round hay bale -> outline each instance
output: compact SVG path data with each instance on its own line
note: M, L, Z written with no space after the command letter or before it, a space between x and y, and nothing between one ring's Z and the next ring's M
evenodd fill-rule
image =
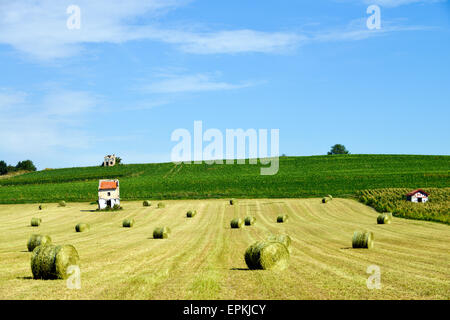
M236 202L236 200L232 199L229 201L230 205L234 205Z
M157 207L160 208L165 208L165 204L161 202L157 204Z
M40 218L32 218L31 221L31 226L36 227L40 225L42 221L42 219Z
M44 205L40 204L38 208L40 209L38 210L42 210L46 208Z
M390 219L393 219L393 215L392 212L386 212L385 214L389 216Z
M291 243L291 239L289 235L272 235L267 238L267 241L272 241L279 242L283 244L288 248L289 248Z
M197 211L195 210L189 210L186 214L187 217L190 218L194 217L197 213Z
M166 227L158 227L154 229L153 234L153 238L156 239L166 239L170 236L169 235L171 232L170 228Z
M279 215L277 218L277 223L282 223L287 222L288 218L288 215Z
M374 237L372 232L365 232L355 231L352 240L352 247L355 248L364 248L369 249L373 248L374 243L373 242Z
M262 242L257 242L250 246L246 251L244 256L246 264L250 270L283 270L288 267L290 254L286 246L280 242L272 241L260 241Z
M76 232L85 232L90 230L90 225L85 223L78 223L75 227Z
M243 220L239 218L234 218L236 219L231 220L230 224L231 228L242 228L244 224L244 221Z
M31 259L31 268L34 279L66 279L69 275L67 272L68 267L80 264L78 252L72 245L53 245L48 245L36 247L33 251Z
M27 247L30 252L34 250L37 246L43 245L47 245L51 244L52 241L50 236L46 235L34 234L32 235L31 235L27 243Z
M389 215L385 214L382 214L378 215L377 219L377 223L380 224L390 224L391 222L391 217Z
M244 222L245 220L245 225L248 226L254 225L256 222L256 218L251 216L246 216Z
M144 200L143 202L143 206L146 207L147 207L151 206L151 202L148 200Z
M328 197L324 197L323 199L322 197L322 203L326 203L330 201L332 199Z
M60 207L65 207L66 206L66 202L64 201L60 201L59 204Z
M128 228L129 228L133 227L135 220L133 219L124 219L123 222L123 227Z

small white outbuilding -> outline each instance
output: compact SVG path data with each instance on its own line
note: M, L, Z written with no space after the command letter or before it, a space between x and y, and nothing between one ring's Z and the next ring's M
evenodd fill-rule
M115 166L116 162L116 157L113 153L113 155L108 155L104 157L104 159L103 166L107 167L111 166Z
M429 194L421 189L416 189L406 194L406 197L407 201L419 203L426 202L428 201Z
M101 210L107 207L113 208L115 204L116 205L120 205L120 199L119 180L100 180L99 182L98 195L99 199L98 200L99 209Z

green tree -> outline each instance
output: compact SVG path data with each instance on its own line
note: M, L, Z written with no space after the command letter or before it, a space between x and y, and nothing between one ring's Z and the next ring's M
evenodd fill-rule
M122 163L122 159L120 157L116 157L116 164L121 164Z
M7 173L7 166L6 162L2 161L0 161L0 175L3 175Z
M331 149L328 153L328 155L343 154L349 154L349 152L345 147L344 145L340 144L335 144L335 145L331 147Z
M8 165L7 168L7 173L13 172L17 171L16 167L11 165Z
M31 171L35 171L37 170L32 161L30 160L23 160L25 161L21 161L16 165L16 169L19 170Z

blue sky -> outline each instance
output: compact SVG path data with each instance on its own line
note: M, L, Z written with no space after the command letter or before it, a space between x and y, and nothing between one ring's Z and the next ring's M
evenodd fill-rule
M353 153L418 154L449 154L450 82L450 7L449 1L401 0L236 1L180 0L136 0L0 1L0 158L10 164L26 159L32 159L39 169L91 165L98 165L105 154L114 153L122 157L125 163L138 163L170 161L170 153L176 143L171 141L171 133L180 127L192 131L194 120L202 120L204 128L233 129L280 129L280 152L289 155L324 155L334 143L342 143ZM366 25L368 5L377 4L381 11L381 29L369 30ZM81 13L81 29L68 30L66 23L69 16L65 10L72 4L79 6Z

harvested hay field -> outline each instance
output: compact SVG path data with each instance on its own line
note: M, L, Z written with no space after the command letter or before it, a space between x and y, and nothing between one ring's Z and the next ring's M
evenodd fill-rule
M388 225L377 225L377 211L354 200L335 198L325 206L317 199L273 199L241 200L231 207L228 200L213 200L165 201L167 207L161 215L155 205L144 209L141 201L123 203L124 210L117 212L95 212L96 204L72 203L62 210L57 203L47 204L46 211L39 211L37 204L11 205L0 205L0 219L8 222L0 224L0 260L9 262L0 264L0 299L263 299L450 299L450 227L444 224L396 218ZM50 236L56 245L72 244L78 252L81 272L81 290L67 290L65 280L33 280L30 264L31 253L26 250L26 242L36 229L29 226L30 219L38 215L45 221L39 228L39 233ZM256 270L249 271L244 258L245 251L252 244L277 234L286 234L291 238L289 266L283 271ZM373 231L375 244L371 250L352 249L352 235L355 230ZM369 290L366 285L367 268L372 265L380 266L382 290ZM230 228L230 220L237 217L242 218L253 215L258 221L254 226L237 231ZM172 230L170 237L163 241L154 240L151 236L155 227L166 226ZM80 220L92 226L90 232L76 233L73 228ZM280 211L289 214L289 223L282 224L275 222ZM194 219L186 219L185 210L196 210L203 213ZM123 219L135 219L136 225L130 229L121 227Z
M78 232L86 232L90 230L90 225L85 223L80 223L75 226L75 231Z

